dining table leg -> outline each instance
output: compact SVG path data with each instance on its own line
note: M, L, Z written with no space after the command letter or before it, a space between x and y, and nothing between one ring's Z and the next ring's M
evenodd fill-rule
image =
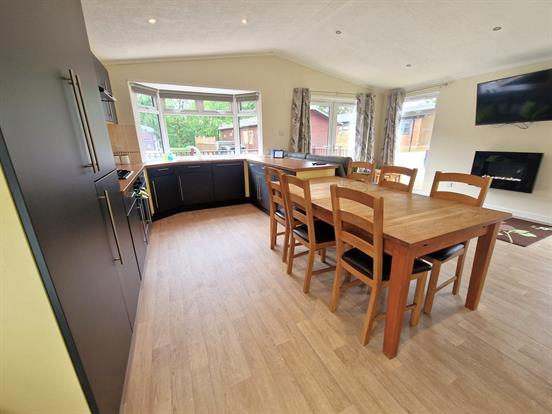
M407 301L411 275L413 267L414 259L413 251L406 246L397 245L393 246L389 249L392 255L392 265L389 285L388 298L385 322L383 349L384 354L389 358L393 358L397 355L399 346L402 325Z
M487 232L478 238L470 279L465 305L465 307L471 310L476 310L478 306L483 288L496 241L497 234L500 227L500 223L496 223L487 227Z

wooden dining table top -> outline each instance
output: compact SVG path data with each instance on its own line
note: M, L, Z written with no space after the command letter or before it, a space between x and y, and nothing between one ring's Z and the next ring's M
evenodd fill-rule
M479 207L468 206L462 203L388 189L376 184L370 184L342 177L326 177L310 179L311 199L316 216L332 224L332 210L330 190L330 186L334 184L354 189L384 198L384 221L383 230L385 239L406 245L413 246L464 229L496 223L511 217L510 213ZM341 203L341 208L371 220L372 210L360 204L344 199Z

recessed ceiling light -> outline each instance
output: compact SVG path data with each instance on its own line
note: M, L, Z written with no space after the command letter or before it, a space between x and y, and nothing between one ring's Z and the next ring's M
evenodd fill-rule
M413 66L412 64L408 63L405 65L405 67L410 68Z
M342 33L342 31L340 30L336 30L336 32L335 32L337 35L341 35Z
M491 29L494 31L500 31L502 28L502 26L496 26Z
M242 25L243 24L247 24L248 23L248 19L245 18L241 20Z
M154 18L150 18L149 20L148 18L148 23L153 24L154 24L158 21Z

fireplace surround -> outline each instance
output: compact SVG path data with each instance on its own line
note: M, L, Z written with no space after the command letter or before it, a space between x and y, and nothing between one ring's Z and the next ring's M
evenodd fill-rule
M532 193L543 154L544 153L510 152L476 151L472 167L471 174L482 176L489 176L493 177L491 188L528 193Z

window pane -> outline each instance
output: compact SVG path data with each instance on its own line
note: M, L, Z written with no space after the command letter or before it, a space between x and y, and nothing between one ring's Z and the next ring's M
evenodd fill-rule
M164 101L166 109L171 110L176 110L180 111L187 110L195 110L197 109L195 100L187 99L181 99L165 98Z
M336 106L336 126L335 143L330 149L330 155L346 156L353 155L354 143L356 124L356 104L340 104Z
M248 117L239 117L239 125L240 143L241 151L244 153L257 153L259 148L258 137L258 121L256 116L250 116Z
M164 116L166 124L170 150L171 153L176 156L185 156L194 155L195 151L189 146L196 146L204 155L217 154L234 154L235 148L233 130L233 120L231 116L205 116L183 115L166 115Z
M163 157L163 144L161 136L159 117L157 114L140 112L139 114L140 128L140 138L144 155L146 159L154 159Z
M137 100L137 104L140 106L152 108L156 107L155 106L155 101L153 96L139 93L137 93L136 96Z
M216 111L231 112L232 110L232 103L228 101L203 101L203 107L205 111Z
M255 111L257 102L255 101L242 101L238 104L240 105L239 110L242 111Z
M330 105L321 103L311 103L310 108L311 147L311 154L325 155L328 154L329 140L329 125L330 121L329 117L330 111Z

